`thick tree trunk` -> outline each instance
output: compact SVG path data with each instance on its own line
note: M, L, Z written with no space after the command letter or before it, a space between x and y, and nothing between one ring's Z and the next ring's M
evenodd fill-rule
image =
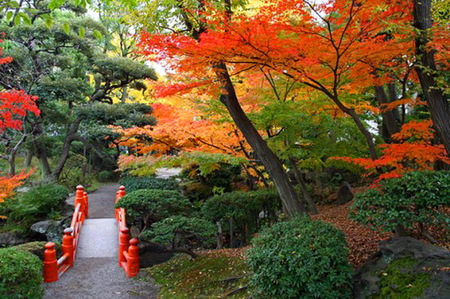
M58 179L61 174L67 160L69 156L71 144L75 139L76 141L76 134L78 130L80 124L82 120L81 118L78 118L71 124L67 131L66 135L62 149L62 151L56 167L51 175L54 179Z
M398 120L398 116L395 110L391 110L382 113L383 125L385 129L382 135L385 142L391 142L392 138L392 135L399 132L400 128ZM376 99L380 105L389 103L397 99L391 97L395 96L395 92L392 86L388 86L389 96L385 92L384 86L376 86L375 89L375 95Z
M234 121L243 134L249 144L256 153L269 174L275 185L280 196L283 205L283 209L290 218L296 215L304 215L306 210L298 198L298 196L292 186L280 160L267 145L241 107L227 69L225 63L220 63L213 66L217 77L221 83L223 91L220 97L221 101L226 107Z
M307 190L305 182L301 173L297 166L295 159L291 157L289 160L290 162L296 179L299 184L302 193L304 198L307 203L312 214L318 214L319 212L315 204Z
M429 31L433 24L431 12L431 0L413 0L414 8L414 26L421 32L416 39L416 52L418 63L415 68L419 78L422 89L430 111L432 120L437 133L442 141L450 157L450 114L449 99L444 96L442 89L438 87L436 80L438 75L436 74L437 69L434 57L435 51L426 49L429 41Z

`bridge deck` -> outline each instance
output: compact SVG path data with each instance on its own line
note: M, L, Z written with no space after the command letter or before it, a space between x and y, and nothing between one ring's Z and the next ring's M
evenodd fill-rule
M76 260L73 268L69 269L57 282L45 284L45 299L105 299L114 298L123 299L144 298L148 299L157 298L157 288L151 283L127 278L124 271L118 266L118 234L116 221L114 217L114 208L115 194L118 188L118 184L110 184L99 188L96 192L89 195L89 214L90 218L86 220L81 232Z

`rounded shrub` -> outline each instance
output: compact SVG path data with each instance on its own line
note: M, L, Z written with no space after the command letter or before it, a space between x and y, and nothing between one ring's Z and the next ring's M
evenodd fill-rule
M43 294L43 289L41 285L43 281L42 270L42 263L38 257L28 252L11 248L4 248L0 250L0 298L33 298L31 299L42 298Z
M171 178L167 179L159 178L155 177L157 176L141 177L128 176L121 179L119 183L126 187L128 193L138 190L143 189L152 189L173 190L179 190L179 184L175 179Z
M450 219L446 213L445 208L450 206L450 171L423 171L408 173L399 178L394 178L381 181L378 189L371 189L366 192L356 195L351 211L351 218L374 229L380 228L385 231L392 231L399 225L409 229L413 229L417 226L421 226L421 231L428 225L433 225L448 228L450 224Z
M127 223L134 224L140 223L142 228L149 227L153 223L174 215L190 213L192 206L188 199L179 192L172 190L146 189L141 189L127 194L118 201L115 208L126 208Z
M344 234L331 225L320 221L313 221L308 218L297 218L287 222L281 222L265 230L253 240L254 247L248 250L248 263L254 272L251 282L255 289L259 298L281 298L285 299L292 298L351 298L352 269L347 258L348 251Z
M209 247L215 244L216 229L215 225L205 219L194 217L189 217L178 215L162 219L164 220L152 224L151 229L144 232L140 235L140 238L163 244L175 248L200 248Z
M55 184L47 184L31 188L31 189L27 192L20 195L11 205L11 212L8 216L8 221L16 222L23 221L33 221L45 218L51 214L61 212L64 208L66 204L66 200L69 196L69 192L67 188L61 185Z

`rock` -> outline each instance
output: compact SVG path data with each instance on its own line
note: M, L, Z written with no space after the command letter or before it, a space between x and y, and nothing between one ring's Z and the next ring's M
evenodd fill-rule
M17 232L11 231L7 231L9 232L1 232L0 235L0 247L6 247L13 246L25 243L30 241L28 237L25 235Z
M337 199L337 203L338 205L342 205L352 200L353 200L354 196L352 189L349 183L348 182L344 182L341 186L338 191Z
M382 298L450 298L450 251L440 247L427 244L415 239L408 237L403 237L381 242L380 243L380 251L357 272L354 277L354 298L371 298L373 295Z
M146 242L140 241L139 245L140 251L140 264L141 268L150 267L154 265L160 264L167 261L173 257L173 253L168 251L165 247L159 244L151 242Z
M39 221L31 226L31 230L37 234L45 237L47 241L56 242L61 242L64 230L66 228L70 226L70 216L60 221L50 220Z
M31 253L35 255L41 260L43 261L44 257L44 252L45 248L44 247L47 242L48 241L33 241L35 242L30 242L15 246L16 249L26 251ZM57 243L55 247L57 253L57 257L58 257L62 256L61 247L61 245Z

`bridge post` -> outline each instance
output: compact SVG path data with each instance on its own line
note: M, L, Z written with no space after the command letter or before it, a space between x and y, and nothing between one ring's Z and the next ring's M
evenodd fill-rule
M48 283L57 281L58 279L58 268L56 256L55 245L53 242L49 242L45 245L44 258L44 281Z
M63 257L67 252L68 256L66 260L65 259L65 264L69 266L70 267L72 267L74 263L74 238L72 234L73 230L72 228L66 228L64 231L65 236L64 234L62 241L62 251Z
M89 212L89 200L88 193L86 192L84 192L84 212L85 218L88 218Z
M137 275L139 271L140 267L140 260L138 243L138 239L134 238L130 240L130 245L128 249L128 271L127 276L129 277L133 277Z
M84 197L84 188L82 185L78 185L76 188L75 199L75 203L74 201L75 208L78 204L82 205L80 207L80 211L82 211L82 219L83 221L85 217L84 210L85 212Z
M122 266L123 261L124 262L126 263L127 262L126 258L123 253L124 251L128 251L130 240L129 229L125 227L126 228L120 228L119 239L119 266Z

